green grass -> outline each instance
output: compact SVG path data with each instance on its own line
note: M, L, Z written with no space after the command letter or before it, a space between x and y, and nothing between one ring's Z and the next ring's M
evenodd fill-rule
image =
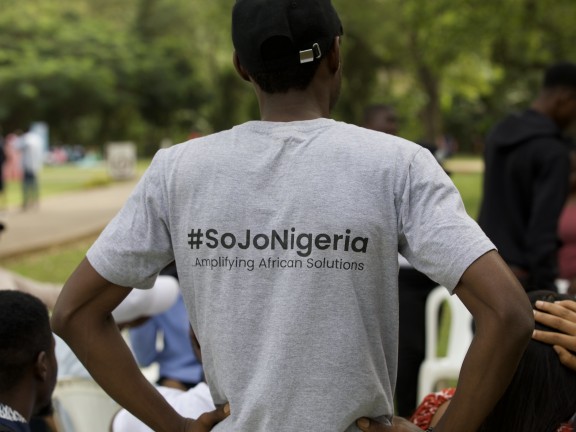
M23 255L12 258L8 258L3 260L2 266L12 271L33 279L46 282L61 283L65 282L83 258L89 247L94 241L96 237L91 237L71 243L55 247L42 251Z
M113 180L110 178L106 164L102 162L94 166L87 167L71 164L56 166L45 166L39 176L40 198L44 197L69 192L88 189L105 186L111 184ZM6 183L7 206L12 207L16 207L20 205L22 197L21 186L21 181L9 180ZM137 173L141 174L149 164L150 160L142 160L137 163Z
M477 219L482 193L482 173L453 173L451 177L453 182L460 192L467 212L472 218Z
M40 196L43 197L71 191L86 189L91 187L95 184L100 185L105 185L111 182L104 164L95 167L83 168L74 165L56 166L48 166L43 169L38 178L40 189ZM11 180L7 182L7 196L8 206L18 206L21 201L21 182L16 180Z
M82 259L95 238L91 238L59 246L42 251L10 258L3 259L2 266L10 270L36 280L58 283L63 283L77 266ZM52 195L104 186L112 183L105 164L92 167L82 167L74 165L48 166L43 169L40 178L41 198ZM20 182L8 182L8 205L15 208L20 204L21 198ZM137 173L141 175L149 164L151 160L140 160L137 165Z

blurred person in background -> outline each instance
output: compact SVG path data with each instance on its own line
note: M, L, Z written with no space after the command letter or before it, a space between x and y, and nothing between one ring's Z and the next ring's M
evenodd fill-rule
M42 138L38 133L31 129L20 137L16 142L15 148L21 153L22 171L23 171L22 184L22 209L27 210L31 208L37 208L39 204L39 174L43 165L44 151Z
M5 187L5 176L4 167L6 163L7 159L7 154L5 150L5 141L4 137L2 133L2 128L0 124L0 211L6 209L7 205L7 199Z
M558 227L558 235L561 243L558 254L559 272L559 277L567 282L567 290L569 294L576 295L576 148L573 146L570 153L570 165L569 196L560 216Z
M131 327L129 333L131 348L140 366L146 367L154 363L158 363L159 371L158 385L183 390L187 390L195 386L203 380L203 369L194 352L190 343L190 325L183 297L179 292L176 300L168 310L153 316L140 325ZM164 286L171 285L178 291L179 287L177 268L174 261L162 270L156 284L162 278Z
M558 224L561 212L568 196L570 167L569 144L562 134L576 118L576 63L558 63L548 68L545 73L540 92L529 108L519 113L511 114L493 128L486 139L484 159L485 163L483 194L479 217L479 224L494 243L502 256L527 291L538 289L556 290L556 280L558 276L558 251L559 247Z

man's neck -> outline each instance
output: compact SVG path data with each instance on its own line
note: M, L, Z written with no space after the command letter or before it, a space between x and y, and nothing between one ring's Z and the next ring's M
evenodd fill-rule
M262 121L281 122L312 120L320 118L328 118L330 115L330 97L328 92L324 88L312 85L304 91L290 91L286 93L282 93L268 94L258 90L257 93Z
M34 399L32 396L34 393L30 391L26 385L21 385L7 393L0 394L0 406L5 412L9 412L4 407L8 408L23 418L24 422L28 422L30 419L34 410Z

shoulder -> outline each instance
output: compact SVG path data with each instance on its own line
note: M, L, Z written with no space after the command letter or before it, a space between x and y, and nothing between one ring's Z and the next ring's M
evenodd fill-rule
M173 161L178 160L184 156L191 155L197 155L203 153L210 153L217 146L223 146L231 143L231 138L234 130L231 129L191 139L174 145L168 148L162 149L157 152L155 157L165 161Z
M336 122L335 126L331 131L331 142L327 144L337 147L341 151L348 151L353 158L356 155L369 159L376 163L385 163L388 168L392 166L398 168L409 165L419 153L431 153L421 145L398 136L391 135L381 132L342 122Z

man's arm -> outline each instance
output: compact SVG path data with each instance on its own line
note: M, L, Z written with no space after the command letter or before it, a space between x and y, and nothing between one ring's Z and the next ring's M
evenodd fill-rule
M553 303L541 301L536 302L536 306L539 311L534 310L535 320L542 324L555 329L561 332L549 332L541 330L535 330L532 339L552 345L560 358L561 363L570 368L576 371L576 301L568 300L564 300Z
M112 284L97 273L85 258L67 281L57 302L52 317L53 330L65 340L101 387L120 404L139 418L155 431L177 432L208 431L217 423L226 417L223 407L211 413L207 413L196 421L184 418L177 413L145 378L139 369L130 350L124 341L111 314L112 310L127 296L131 289Z
M475 432L508 386L524 350L530 339L534 326L532 307L522 287L497 252L491 251L479 258L465 271L455 292L470 311L474 317L476 328L475 336L462 365L456 392L446 412L434 428L435 432ZM406 422L394 421L393 426L385 426L368 419L359 419L357 425L364 432L378 432L391 431L406 432L420 429Z
M534 326L532 307L522 287L497 252L491 251L479 258L465 271L455 292L472 314L475 322L475 336L462 365L456 392L447 411L435 428L436 432L457 432L476 431L506 389L514 373L520 359L530 339Z

